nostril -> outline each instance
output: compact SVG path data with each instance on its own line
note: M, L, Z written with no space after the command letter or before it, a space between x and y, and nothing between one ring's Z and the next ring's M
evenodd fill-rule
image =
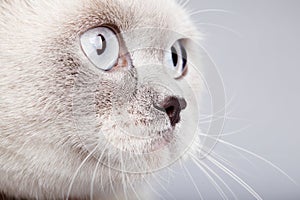
M173 116L175 112L175 107L173 106L169 106L171 107L165 108L165 110L168 115L169 116Z
M173 96L170 96L165 99L162 104L164 110L167 114L170 120L172 126L174 126L178 123L180 122L180 114L181 110L185 109L187 105L186 101L183 99L178 98Z

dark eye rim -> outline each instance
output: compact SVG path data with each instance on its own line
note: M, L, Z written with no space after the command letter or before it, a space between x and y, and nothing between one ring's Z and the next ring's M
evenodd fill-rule
M186 50L182 44L180 44L180 45L182 56L183 63L182 64L182 70L184 71L187 66L187 61L188 57L187 59L187 54Z
M182 68L181 76L175 78L175 80L180 80L186 76L188 72L188 54L184 44L188 41L188 38L182 38L177 41L179 44L180 49L181 53L180 58L182 59L182 63L181 70Z

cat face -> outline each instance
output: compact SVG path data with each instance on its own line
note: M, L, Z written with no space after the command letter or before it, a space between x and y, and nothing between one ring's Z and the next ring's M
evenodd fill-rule
M89 158L87 163L93 167L87 169L90 175L85 179L89 180L96 164L110 168L120 172L137 173L147 173L155 171L171 164L181 157L184 153L195 141L198 113L197 93L200 89L199 81L194 76L196 72L193 68L192 43L199 35L185 12L175 1L167 0L162 1L150 0L140 1L136 0L128 1L118 0L60 1L56 0L51 2L38 1L3 3L3 7L16 13L12 15L9 11L2 14L6 22L1 34L9 33L3 45L3 59L4 67L2 75L10 76L14 71L14 78L8 79L1 77L5 82L5 89L13 88L15 94L7 93L4 99L7 113L14 109L15 122L19 123L18 132L44 144L44 148L53 153L63 151L64 163L55 165L59 168L67 168L66 174L72 172L72 168L66 162L78 162L85 158ZM35 153L39 154L33 162L38 163L41 149L37 145ZM55 159L44 161L59 163L59 155L55 155ZM12 127L4 129L13 136ZM26 141L25 136L17 142L21 144ZM15 43L13 47L8 44L12 39ZM85 178L80 177L84 183Z
M103 154L103 147L108 155L115 154L122 154L125 159L121 163L119 155L111 157L113 161L108 162L105 155L99 160L108 166L122 170L137 172L144 172L155 170L174 161L174 157L178 158L187 146L193 135L189 135L183 131L188 127L195 130L196 114L193 110L197 109L193 92L185 78L188 71L190 61L188 49L190 42L197 35L185 12L172 1L164 2L165 5L158 6L152 1L139 2L134 0L130 3L119 1L86 2L76 13L67 13L61 25L60 33L52 45L59 49L50 49L50 54L54 56L53 65L54 72L59 78L64 77L71 82L66 85L63 79L61 84L54 84L55 91L62 91L64 106L68 106L75 128L75 135L80 139L73 146L80 144L83 152L95 154L97 158ZM191 118L194 123L186 122L182 115ZM65 105L65 101L72 104ZM133 162L137 166L131 166ZM165 10L168 6L170 11ZM170 155L170 150L174 155Z

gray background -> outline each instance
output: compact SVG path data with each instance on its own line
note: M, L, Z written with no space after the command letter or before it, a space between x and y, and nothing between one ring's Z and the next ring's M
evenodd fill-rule
M300 137L299 133L300 89L300 38L300 1L294 0L191 0L187 7L192 10L223 9L234 13L233 14L221 12L206 12L193 16L199 28L206 36L202 44L207 50L217 65L225 82L226 93L229 100L233 99L227 108L230 116L226 123L224 134L246 128L233 135L223 136L222 139L249 150L267 159L279 167L292 177L296 182L300 183ZM300 199L300 189L286 177L268 164L248 154L233 149L226 145L219 143L214 151L228 160L234 168L228 167L246 182L264 199ZM181 168L177 167L173 178L168 181L161 182L171 194L166 193L162 187L157 187L157 191L163 196L158 199L196 199L200 198L189 177ZM187 166L195 181L204 199L223 199L214 188L214 186L200 169L189 162ZM211 165L211 166L229 186L239 199L255 199L249 193L227 175ZM229 199L234 199L233 195L219 182L218 183Z

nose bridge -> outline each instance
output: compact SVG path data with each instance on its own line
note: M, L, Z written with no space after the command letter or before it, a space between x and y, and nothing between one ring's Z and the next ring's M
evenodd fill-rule
M163 53L162 49L156 48L157 47L152 47L148 46L150 47L144 47L133 49L129 52L131 56L133 64L137 69L139 69L143 67L152 66L150 65L156 66L163 65Z
M162 51L157 49L148 48L146 49L140 49L135 51L131 53L132 62L135 68L137 74L138 84L139 85L150 87L155 90L163 96L171 95L174 96L180 96L181 94L180 88L175 80L168 71L169 69L164 65L162 57Z
M150 48L155 49L160 49L166 47L170 45L169 43L170 37L172 37L174 34L166 29L146 27L142 27L133 29L121 32L121 36L129 52L135 51L139 49L146 49L146 50Z

